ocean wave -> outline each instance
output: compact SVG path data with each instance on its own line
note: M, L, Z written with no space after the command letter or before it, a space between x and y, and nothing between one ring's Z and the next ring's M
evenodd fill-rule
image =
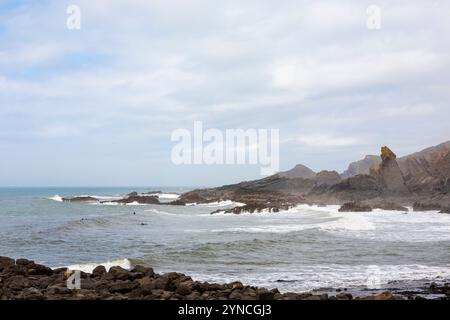
M264 272L239 274L215 273L205 273L190 272L189 275L198 281L218 282L220 283L227 282L240 281L246 284L269 288L277 288L282 292L304 292L317 290L327 288L359 288L363 290L389 288L390 285L397 286L399 282L407 282L420 281L427 282L434 281L438 282L450 278L450 265L442 266L430 266L414 264L408 265L341 265L331 264L327 265L295 266L295 270L280 271L269 269L264 269Z
M405 213L396 211L376 210L372 212L355 213L339 212L339 206L329 206L323 207L302 205L277 213L265 213L260 215L254 224L213 229L212 232L251 233L281 233L300 232L305 230L314 229L335 234L343 237L369 240L393 242L415 242L450 241L450 215L428 212L413 212ZM249 214L234 215L230 214L218 214L219 217L229 216L246 220L250 219Z
M63 198L62 197L58 195L55 195L46 199L51 200L59 202L63 202Z
M98 266L104 266L108 272L111 267L118 266L128 270L132 269L133 266L130 260L125 258L126 259L123 259L101 263L94 263L80 264L67 266L68 269L72 271L78 270L87 273L92 273L94 269Z
M172 213L164 211L163 211L156 209L150 209L146 210L143 211L147 212L150 212L162 215L173 216L181 216L178 214Z
M243 203L236 202L229 200L225 200L223 201L218 201L206 203L202 203L196 204L198 203L190 203L186 204L186 206L190 206L209 207L222 207L231 206L235 207L244 206L246 205Z
M151 194L145 194L143 195L150 196L156 196L160 199L166 199L175 200L179 198L180 196L179 194L171 193L155 193Z

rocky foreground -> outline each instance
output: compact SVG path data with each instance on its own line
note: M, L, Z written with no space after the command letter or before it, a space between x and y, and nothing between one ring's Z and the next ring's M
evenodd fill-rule
M292 300L387 300L424 299L412 293L396 294L385 292L375 295L363 297L354 297L348 292L338 292L334 295L322 294L317 295L308 293L281 293L276 289L271 290L244 285L239 282L224 284L217 284L194 281L189 276L179 273L156 274L151 267L136 266L131 270L126 270L120 267L113 267L107 272L104 266L96 267L91 274L81 272L81 289L69 289L68 280L73 275L73 271L62 268L54 270L46 266L38 264L26 259L13 259L5 257L0 257L0 300L151 300ZM427 293L440 295L439 299L450 300L450 282L440 286L433 284L427 289Z

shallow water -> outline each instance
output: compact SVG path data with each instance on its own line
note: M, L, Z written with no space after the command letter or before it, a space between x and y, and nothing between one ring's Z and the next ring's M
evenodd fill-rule
M195 279L219 282L238 281L254 285L278 288L282 291L303 291L324 288L363 287L380 287L396 280L409 282L438 281L450 277L450 215L415 212L404 213L378 210L370 213L339 213L336 206L321 207L299 206L286 212L233 215L210 215L211 211L228 207L221 204L182 207L146 205L110 205L62 203L57 196L93 195L114 198L135 190L139 192L162 189L157 187L143 188L64 188L0 189L0 255L33 259L37 262L56 267L81 264L83 268L91 268L97 264L112 261L116 264L143 263L150 265L158 272L179 271L190 275ZM169 193L187 191L181 187L162 190Z

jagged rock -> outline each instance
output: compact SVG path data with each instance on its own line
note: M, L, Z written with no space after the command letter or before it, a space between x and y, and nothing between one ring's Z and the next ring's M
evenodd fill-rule
M171 205L180 206L185 206L186 204L185 202L177 199L177 200L172 201L167 204Z
M382 188L383 193L391 196L394 195L406 195L410 193L405 183L405 181L399 166L396 160L396 155L387 147L385 146L381 148L381 156L382 162L377 170L372 170L372 175L376 177L380 184Z
M349 165L348 169L341 174L341 177L344 179L363 174L367 176L370 172L371 167L372 168L376 168L380 165L382 160L380 156L371 155L367 155L364 159L354 162Z
M341 176L335 171L331 171L323 170L325 171L321 171L315 176L316 186L323 186L323 185L327 186L331 186L336 184L340 182L341 180Z
M138 196L138 192L134 191L126 195L128 197L134 197Z
M347 202L349 203L344 203L339 210L339 212L371 212L372 210L373 209L369 206L361 203L355 202Z
M328 198L333 197L344 200L364 200L368 199L377 198L381 196L382 192L381 187L376 178L372 176L368 175L358 175L353 177L346 179L324 190L314 190L311 194L317 194L322 195L321 202L326 202Z
M66 202L96 202L100 201L96 198L89 196L81 196L79 197L67 198L63 198L63 201Z
M413 205L413 210L416 211L438 211L442 209L441 204L437 203L427 203L415 202Z
M438 213L449 214L450 214L450 206L449 206L442 208L442 210Z
M379 209L391 211L398 211L407 212L409 211L408 208L393 202L379 202L372 205L370 206L375 209Z
M448 193L450 190L450 186L447 181L450 177L450 141L437 145L398 159L398 163L404 175L406 183L411 190L417 193L425 194L440 193Z
M122 204L136 203L143 204L160 204L159 198L156 196L129 196L126 198L112 201L114 202Z

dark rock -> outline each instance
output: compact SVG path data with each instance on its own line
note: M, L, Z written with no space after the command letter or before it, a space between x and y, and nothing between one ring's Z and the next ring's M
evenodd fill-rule
M94 277L98 277L103 275L107 273L107 272L106 268L102 265L98 265L100 266L95 267L92 272L92 274Z
M373 209L369 206L361 203L355 202L348 202L341 206L341 207L339 210L339 212L371 212L372 210Z
M109 269L108 276L112 278L112 279L121 280L131 280L132 278L132 273L127 270L119 266L114 266Z
M66 267L62 267L62 268L53 269L53 273L56 274L61 274L67 272L68 269Z
M114 283L114 284L110 286L110 292L115 293L126 293L130 292L138 287L138 284L134 282L129 281L125 281L125 282Z
M144 204L160 204L159 198L156 196L141 196L137 195L135 196L129 196L123 199L116 200L112 201L118 203L123 204L135 203Z
M393 202L380 202L372 206L373 208L382 209L382 210L397 211L407 212L409 211L408 208L405 207Z
M35 263L34 262L34 261L29 260L25 259L17 259L16 261L16 265L23 266L27 266Z
M48 267L43 265L37 264L32 263L27 265L29 275L51 275L54 273L52 269Z
M352 294L343 292L338 294L337 293L336 298L338 300L352 300L353 298Z
M96 198L89 196L82 196L78 197L68 198L63 198L63 201L66 202L70 202L74 203L79 202L96 202L100 201Z
M450 214L450 206L446 206L448 207L443 207L441 211L438 213L449 214Z
M192 283L181 283L176 290L176 293L181 295L182 296L186 296L192 293Z
M133 273L142 273L143 275L153 277L154 275L155 274L153 269L148 267L141 266L137 265L139 266L135 266L131 271Z
M184 201L180 200L177 199L177 200L172 201L166 204L168 204L169 205L180 206L184 206L187 204Z
M374 296L374 300L395 300L395 298L393 294L389 292L384 292L380 294Z
M415 202L413 205L413 210L416 211L438 211L442 209L441 204L437 203L427 202L426 203L422 202Z
M4 269L10 266L14 266L15 264L15 260L7 257L0 256L0 272Z

